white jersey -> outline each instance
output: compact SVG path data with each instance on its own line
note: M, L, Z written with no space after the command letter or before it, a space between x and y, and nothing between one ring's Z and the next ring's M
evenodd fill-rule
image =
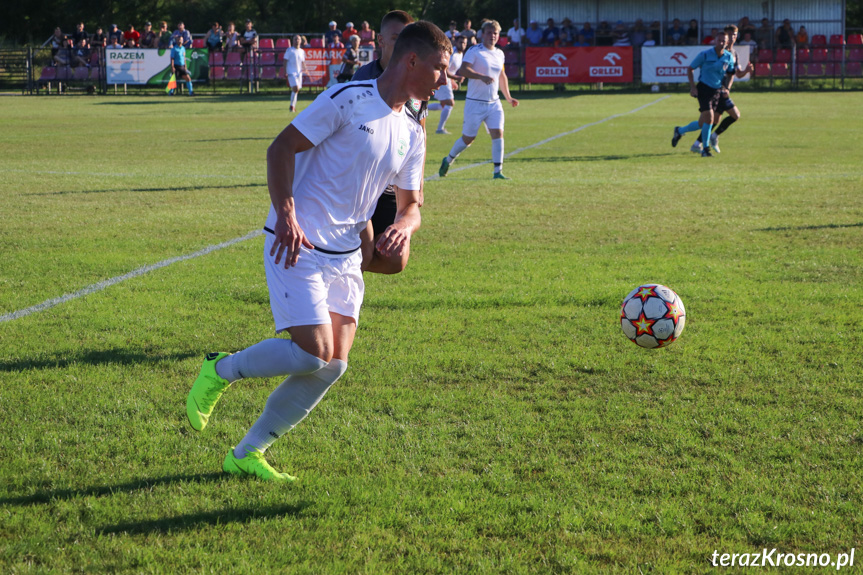
M504 68L505 57L503 51L495 47L488 49L481 43L468 49L463 58L463 63L471 66L474 71L481 75L490 76L493 80L492 84L487 84L480 80L468 79L467 100L475 100L488 102L499 100L499 77Z
M462 64L463 60L464 54L458 51L459 50L454 50L451 56L447 71L453 75L458 75L457 73Z
M286 74L301 74L303 69L303 64L305 61L305 54L302 48L289 47L286 51L284 57L286 64Z
M365 80L336 85L320 94L292 123L315 147L296 156L293 191L297 221L310 242L317 247L344 253L356 249L360 243L359 235L374 212L378 199L389 183L407 190L419 190L422 182L425 141L422 127L407 115L406 110L396 113L384 101L379 94L376 80ZM276 213L271 204L267 224L268 229L275 229Z

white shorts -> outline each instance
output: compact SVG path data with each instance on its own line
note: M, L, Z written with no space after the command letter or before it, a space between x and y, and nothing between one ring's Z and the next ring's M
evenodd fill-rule
M446 84L442 86L435 91L435 98L439 101L454 100L454 95L451 84L452 80L448 80Z
M362 255L360 249L349 255L330 255L302 247L296 266L285 269L283 260L277 266L269 253L274 241L273 234L265 233L264 260L271 307L277 333L291 327L305 325L331 325L330 312L353 318L357 323L364 294L364 283L361 269Z
M474 100L465 100L463 127L462 133L466 136L473 137L477 135L480 125L484 122L488 129L504 129L504 115L502 106L500 100L496 100L491 102L485 102Z
M297 87L298 89L302 89L302 73L291 73L287 75L288 83L290 87Z

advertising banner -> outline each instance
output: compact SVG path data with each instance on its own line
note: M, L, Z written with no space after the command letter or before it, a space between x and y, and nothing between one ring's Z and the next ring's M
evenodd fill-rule
M710 48L709 46L675 46L673 47L648 47L642 48L642 82L649 83L688 83L687 70L693 59L700 53ZM750 46L734 46L741 63L737 65L745 68L750 56ZM749 80L749 74L743 78L738 78L734 81ZM698 81L699 71L695 69L694 78Z
M166 85L171 75L170 50L160 49L105 49L106 69L107 84L133 84ZM208 49L186 49L186 67L189 72L193 82L207 82L209 76Z
M633 52L631 47L529 47L526 51L526 82L531 83L628 83L633 81Z
M342 64L342 57L345 51L344 49L309 48L305 50L305 64L308 72L309 82L303 85L325 87L336 82L335 78L338 74Z

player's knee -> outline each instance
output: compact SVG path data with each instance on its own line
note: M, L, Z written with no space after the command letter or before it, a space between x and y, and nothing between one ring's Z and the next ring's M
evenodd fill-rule
M462 139L465 145L470 146L475 139L475 137L470 137L463 135L462 134Z

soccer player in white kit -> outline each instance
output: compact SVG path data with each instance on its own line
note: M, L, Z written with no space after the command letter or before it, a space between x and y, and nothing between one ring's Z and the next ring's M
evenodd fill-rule
M492 158L494 166L494 179L510 179L503 175L502 170L504 151L503 131L504 127L504 113L497 91L502 93L507 101L514 107L518 106L518 100L511 97L504 69L504 54L496 45L499 38L501 28L496 20L488 20L483 23L481 30L482 43L468 49L457 75L468 78L468 86L465 105L462 137L455 142L448 156L443 159L439 172L439 177L445 177L452 162L474 141L480 125L484 122L492 138Z
M388 183L397 185L399 211L394 222L383 234L376 247L387 256L404 248L408 239L403 219L419 218L418 199L422 181L425 138L421 125L407 117L405 106L408 99L428 100L445 81L452 46L442 31L430 22L417 22L406 27L397 40L390 63L379 79L339 84L325 91L276 138L267 151L267 174L271 203L265 229L264 263L276 333L289 332L291 339L270 338L234 354L218 352L208 354L187 399L187 415L194 430L205 428L216 402L231 383L243 378L289 375L269 397L262 413L242 440L228 452L222 467L225 472L283 482L297 479L272 468L264 458L265 449L304 418L346 370L364 292L359 235L374 210L378 198Z
M447 74L449 81L435 93L436 99L440 102L441 108L441 115L436 133L439 134L450 134L445 128L446 123L454 108L454 83L460 82L463 78L457 75L457 73L462 64L463 57L467 44L467 38L462 36L457 36L453 42L453 52Z
M294 35L292 39L292 45L285 51L284 60L288 85L291 89L291 95L290 112L295 112L296 108L298 93L302 86L303 73L306 73L305 60L305 53L301 46L301 35Z

